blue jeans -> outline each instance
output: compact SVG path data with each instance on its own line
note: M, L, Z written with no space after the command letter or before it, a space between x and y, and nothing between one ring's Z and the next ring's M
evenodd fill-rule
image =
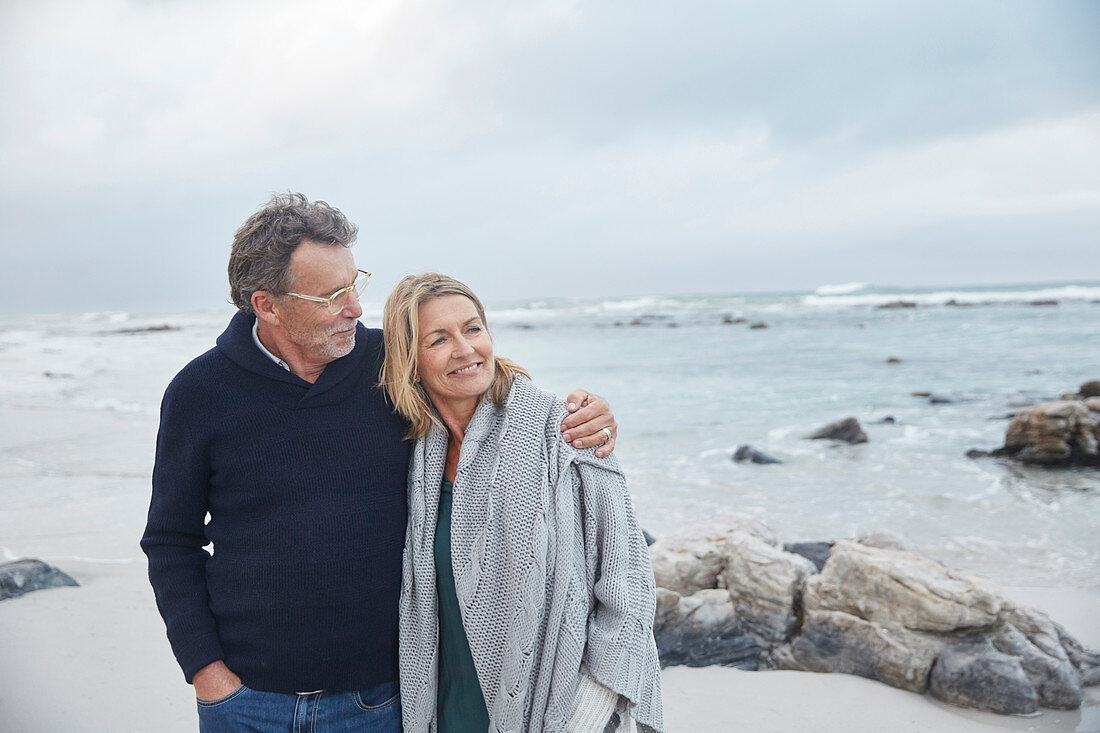
M357 692L318 692L301 695L258 691L242 686L225 697L212 701L197 701L200 733L371 733L402 733L401 707L396 683L385 683L368 690Z

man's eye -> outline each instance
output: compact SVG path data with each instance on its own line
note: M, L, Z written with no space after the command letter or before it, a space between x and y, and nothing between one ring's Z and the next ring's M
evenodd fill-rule
M481 331L481 327L477 326L473 326L468 329L470 333L477 333Z

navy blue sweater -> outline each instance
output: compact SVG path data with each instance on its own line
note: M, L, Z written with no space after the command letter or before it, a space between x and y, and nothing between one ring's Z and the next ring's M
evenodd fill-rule
M212 349L190 363L172 381L163 398L148 522L141 544L149 559L149 575L173 650L188 682L204 666L221 658L252 689L282 692L361 689L397 679L397 614L407 510L405 489L410 443L401 440L407 425L393 413L377 383L382 357L382 331L358 326L354 351L330 363L313 385L278 366L255 346L251 333L254 316L238 313ZM213 542L213 556L202 548Z

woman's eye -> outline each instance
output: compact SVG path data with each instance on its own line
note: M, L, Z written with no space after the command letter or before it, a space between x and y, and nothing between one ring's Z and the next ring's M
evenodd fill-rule
M440 344L444 341L444 337L439 337L430 344L431 346L435 346Z

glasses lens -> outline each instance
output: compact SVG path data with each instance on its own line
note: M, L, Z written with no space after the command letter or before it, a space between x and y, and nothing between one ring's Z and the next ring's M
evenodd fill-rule
M331 297L328 304L328 307L330 314L335 315L341 312L344 308L347 302L348 296L348 289L343 289Z
M357 296L361 295L365 290L369 281L369 275L362 273L361 272L356 279L353 286Z

